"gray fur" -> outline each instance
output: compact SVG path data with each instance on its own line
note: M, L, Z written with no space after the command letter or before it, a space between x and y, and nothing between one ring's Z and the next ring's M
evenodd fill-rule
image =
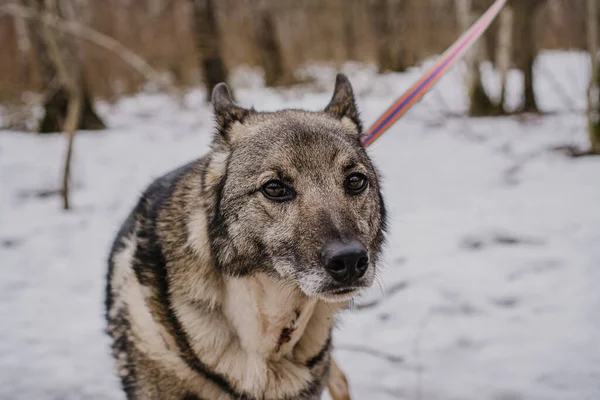
M323 112L288 110L266 113L235 106L224 83L214 88L213 97L217 129L210 154L156 180L146 191L116 237L110 257L106 300L108 332L112 337L117 369L128 399L318 399L326 384L331 363L331 332L336 314L359 289L369 287L375 278L385 227L385 211L380 192L378 174L359 141L362 130L350 84L345 76L339 74L332 100ZM368 249L369 269L348 295L335 294L338 287L324 270L322 257L324 245L333 240L343 241L358 240ZM281 202L268 199L262 192L263 185L273 179L282 181L296 193L292 201ZM360 195L350 195L343 189L347 175L357 172L367 177L368 187ZM333 375L345 381L340 370Z

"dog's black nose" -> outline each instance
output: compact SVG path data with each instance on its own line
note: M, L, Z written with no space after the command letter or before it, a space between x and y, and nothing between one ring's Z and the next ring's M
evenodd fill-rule
M329 244L325 247L324 254L325 267L327 271L337 282L349 285L354 283L366 273L369 261L368 254L364 246L359 241L353 241L346 243L337 241Z

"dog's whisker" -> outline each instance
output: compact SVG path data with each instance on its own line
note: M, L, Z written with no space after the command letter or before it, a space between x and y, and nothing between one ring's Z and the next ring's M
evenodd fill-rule
M293 290L289 290L291 291L289 292L285 302L284 303L284 307L285 307L290 299L295 293Z
M383 296L385 292L384 286L384 282L383 282L381 277L376 275L375 277L375 281L379 287L381 296Z
M354 310L355 303L355 299L354 297L349 300L348 308L352 310L353 308Z

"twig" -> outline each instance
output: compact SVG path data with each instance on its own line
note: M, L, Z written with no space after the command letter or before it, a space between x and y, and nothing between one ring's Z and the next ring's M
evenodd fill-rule
M70 209L69 197L71 164L73 149L73 143L76 131L80 118L83 106L83 103L80 90L71 91L65 122L64 130L67 137L67 152L65 157L65 161L63 179L63 184L61 192L63 197L63 208L66 210Z
M63 172L62 188L61 192L63 199L63 207L66 211L70 209L69 196L69 187L72 155L73 153L73 141L78 128L83 106L83 96L80 81L81 72L79 63L72 60L68 60L68 52L61 51L61 47L70 47L63 41L60 45L58 39L55 33L45 19L41 19L41 28L42 32L41 37L47 46L50 58L57 72L58 78L62 85L68 93L68 98L67 113L62 128L67 138L67 150Z
M56 71L57 79L62 85L64 85L69 92L76 90L77 82L73 82L72 73L75 71L69 71L69 64L73 69L73 64L64 61L61 51L61 46L57 43L57 39L52 30L48 29L49 25L43 20L39 20L42 22L41 27L42 32L41 37L47 48L49 57Z
M354 305L353 310L363 310L372 308L376 306L383 301L383 300L392 296L396 293L404 289L408 286L408 282L402 281L394 284L387 290L385 292L379 299L376 299L366 303L358 304Z
M365 346L348 344L346 345L338 345L334 348L341 350L356 352L364 353L387 361L393 363L404 363L405 361L404 357L396 355L386 353L376 349L370 348Z

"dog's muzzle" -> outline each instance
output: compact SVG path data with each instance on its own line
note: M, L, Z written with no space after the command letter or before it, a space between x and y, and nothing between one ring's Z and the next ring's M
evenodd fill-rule
M366 248L359 242L355 240L354 241L346 242L337 241L327 244L323 252L323 259L326 270L336 283L346 286L356 286L358 282L365 274L369 265L369 258Z

